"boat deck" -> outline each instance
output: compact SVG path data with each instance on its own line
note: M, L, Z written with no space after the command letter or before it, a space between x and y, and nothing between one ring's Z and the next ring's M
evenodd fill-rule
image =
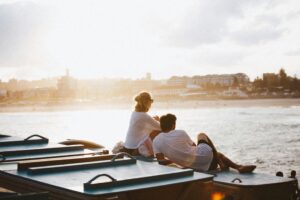
M57 144L28 144L30 145L26 145L8 146L0 147L0 154L2 158L3 156L5 160L2 159L2 161L18 161L23 160L38 159L55 157L70 156L75 156L87 154L91 154L94 152L93 151L85 149L84 149L82 145L73 145L69 146Z
M2 180L14 180L21 183L22 182L31 185L29 184L37 183L42 185L50 190L54 188L73 193L78 193L86 195L103 195L145 189L185 183L199 181L203 182L212 181L213 176L211 175L195 172L190 169L184 169L184 170L166 166L163 166L156 163L139 161L123 164L122 165L108 166L99 166L91 168L77 168L66 170L62 169L57 171L52 171L34 174L30 173L27 171L20 171L16 170L18 164L4 164L0 165L0 176ZM102 180L101 185L97 180L95 183L87 184L86 183L99 174L106 174L114 178L114 182L104 177L104 181L101 177L99 180ZM112 182L116 183L119 182L123 182L127 184L115 184L111 185ZM109 187L105 187L105 183L109 185ZM82 167L86 164L82 163ZM89 185L92 187L85 187Z

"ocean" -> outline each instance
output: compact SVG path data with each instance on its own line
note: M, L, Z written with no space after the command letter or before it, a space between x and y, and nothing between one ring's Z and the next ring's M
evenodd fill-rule
M149 114L152 115L162 115L168 113L174 113L177 117L177 129L182 129L186 131L194 141L198 132L205 132L212 140L219 151L223 153L236 162L243 164L253 164L257 165L256 171L275 175L276 171L282 171L287 177L292 169L297 171L297 178L300 174L300 106L272 106L232 107L220 106L215 108L211 107L195 107L175 109L167 108L169 109L153 108ZM102 107L93 109L82 109L58 111L28 112L4 112L0 113L0 134L6 134L25 137L34 134L39 134L47 137L53 142L57 142L69 139L81 139L90 140L103 145L110 150L118 141L124 141L128 125L131 109L117 108L111 109Z

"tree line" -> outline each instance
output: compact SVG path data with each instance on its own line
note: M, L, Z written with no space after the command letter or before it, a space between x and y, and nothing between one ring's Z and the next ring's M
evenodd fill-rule
M257 77L254 81L253 84L255 89L261 89L266 88L270 91L282 90L299 91L300 91L300 79L298 79L296 75L294 77L288 76L283 68L281 68L278 73L279 74L273 73L267 73L263 74L263 78L261 78Z

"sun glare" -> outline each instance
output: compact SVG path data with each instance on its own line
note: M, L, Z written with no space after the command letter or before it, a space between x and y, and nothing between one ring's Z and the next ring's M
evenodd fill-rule
M178 0L170 1L164 1L154 0L150 2L146 1L130 0L126 1L118 0L107 1L89 0L17 0L15 1L2 1L10 6L13 12L8 14L7 19L16 18L11 33L3 33L3 36L17 34L2 40L10 39L13 47L11 51L18 52L10 62L6 55L3 63L15 66L8 70L18 78L22 77L27 78L36 73L41 78L62 75L66 68L70 69L71 74L78 78L90 78L117 77L138 79L142 77L148 72L152 73L154 78L161 79L169 78L173 75L185 75L189 76L210 74L245 73L252 79L265 72L275 72L281 67L285 67L290 73L299 75L299 58L298 38L300 27L293 25L298 23L299 18L292 8L298 5L297 1L292 0L283 7L275 5L271 8L266 10L266 3L262 2L257 4L245 3L238 4L236 8L232 8L230 3L202 1L182 1ZM14 11L18 9L25 13L21 14L29 17L24 19ZM219 16L211 15L210 10L215 12L220 11ZM31 72L27 74L21 71L25 69ZM3 23L10 23L3 17ZM17 38L22 38L19 42L15 42ZM17 26L18 35L15 30Z
M71 4L67 3L63 4L56 8L55 18L53 18L45 40L45 47L50 58L59 67L70 67L74 74L80 77L97 76L120 76L124 75L139 76L145 74L145 70L138 69L143 65L150 68L156 68L154 61L160 58L151 59L155 55L157 41L154 41L152 34L146 32L145 24L137 15L145 16L133 5L138 4L137 0L128 4L121 1L111 2L105 2L95 1L91 4L85 4L80 1L76 1Z
M219 192L216 192L212 194L211 199L212 200L223 200L225 196L223 193Z

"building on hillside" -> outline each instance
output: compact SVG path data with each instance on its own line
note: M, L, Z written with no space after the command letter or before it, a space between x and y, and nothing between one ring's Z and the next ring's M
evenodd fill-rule
M142 91L150 91L159 84L158 81L152 80L152 78L151 73L146 73L145 77L137 80L133 80L132 82L132 86L131 86L133 94L134 93L136 93Z
M188 90L189 89L179 86L159 86L161 87L156 87L152 92L152 93L155 97L170 96L179 96L187 92Z
M7 84L7 89L10 91L17 91L18 89L18 80L16 79L10 79Z
M37 88L33 91L35 92L35 97L38 99L48 100L52 99L55 95L55 88Z
M238 74L233 74L233 76L237 79L238 83L244 85L249 83L250 81L250 79L246 74L242 73L236 73Z
M147 72L149 73L146 73L146 75L145 79L150 80L151 80L151 77L152 79L151 73Z
M36 95L34 90L32 89L28 90L19 91L22 93L20 93L21 97L21 99L25 100L29 99L33 99L36 98Z
M58 97L65 98L74 97L76 96L77 88L77 80L73 78L69 75L69 70L66 70L66 75L61 77L58 81L57 83Z
M190 78L186 76L181 77L177 76L172 76L171 78L167 80L167 85L172 86L180 86L185 87L187 85Z
M273 73L264 73L263 76L263 81L265 85L265 86L269 87L270 86L276 87L279 86L280 81L279 80L279 76L277 74Z
M3 99L7 97L7 90L3 89L0 89L0 99Z
M214 75L197 76L193 76L193 77L189 79L189 84L193 84L197 85L204 86L208 84L214 84L214 85L218 84L222 86L232 86L235 82L236 79L238 85L239 84L245 84L249 83L249 78L246 74L240 73L236 73L238 74L232 74Z
M229 88L229 89L224 91L219 94L222 96L230 97L234 97L247 98L248 96L248 94L238 88Z

